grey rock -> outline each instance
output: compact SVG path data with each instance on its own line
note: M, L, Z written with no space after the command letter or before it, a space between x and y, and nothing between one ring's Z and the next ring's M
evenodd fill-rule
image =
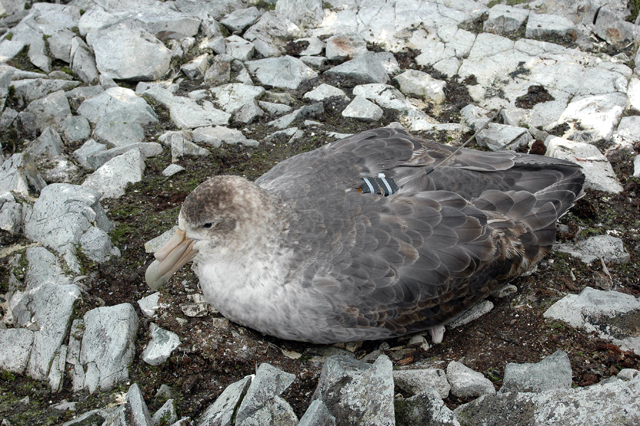
M70 57L70 64L73 71L84 83L91 83L97 80L99 75L95 59L87 44L79 37L74 37L71 42Z
M446 86L446 82L435 79L428 74L417 70L408 70L394 78L400 86L400 91L406 95L413 95L421 97L426 100L430 100L437 104L442 103L445 99L446 96L444 90Z
M314 27L321 23L324 16L323 5L322 0L279 0L276 4L276 13L285 17L297 25L302 28L309 27Z
M307 105L298 109L287 115L266 124L282 129L289 127L295 120L303 118L313 118L321 116L324 112L324 108L322 103L315 103L317 104Z
M495 151L506 149L516 150L518 148L528 145L533 139L533 138L526 129L518 127L494 123L489 123L487 127L478 133L476 139L479 145L488 147L490 150Z
M232 57L241 61L246 61L252 58L254 53L254 44L236 35L229 36L225 39L226 45L226 54Z
M296 90L300 85L304 81L317 77L317 73L298 59L290 56L276 58L269 58L253 61L248 61L245 64L250 73L254 74L261 84L281 88Z
M27 366L29 359L34 338L34 332L24 328L15 328L13 329L0 329L0 345L3 349L0 353L0 369L19 374L23 374Z
M628 381L632 380L637 376L640 374L640 371L636 370L637 369L624 368L617 374L617 378L624 381Z
M73 157L86 169L93 170L98 167L94 167L90 164L88 158L100 152L107 150L107 146L103 144L99 143L92 139L88 139L80 148L73 152Z
M233 33L240 33L246 28L255 23L263 13L263 12L255 7L249 7L251 8L237 9L220 20L219 22L226 27Z
M411 109L410 105L406 100L405 96L396 88L386 84L372 83L355 86L353 90L353 95L357 96L361 96L378 104L379 106L400 111L405 111Z
M157 122L158 118L153 109L143 98L138 96L130 89L119 87L115 87L107 90L82 102L78 109L78 113L86 118L92 123L99 123L103 117L113 114L123 115L128 117L128 123L133 123L143 125Z
M198 420L197 423L198 426L233 426L233 416L240 402L245 395L251 383L253 376L248 376L228 386L216 400L213 404L209 406Z
M22 217L22 204L17 202L11 192L7 191L0 192L0 229L8 232L11 234L15 234L20 232L23 224Z
M36 116L33 112L23 111L19 113L17 118L14 123L14 127L18 130L19 134L23 135L27 139L32 140L36 138L38 134L38 129Z
M309 99L313 101L322 101L329 98L334 97L338 97L348 99L347 95L340 89L330 85L323 83L311 91L304 94L303 99Z
M287 113L293 109L289 106L284 104L262 101L258 101L258 105L268 113L272 115L279 115Z
M302 31L298 26L285 17L272 11L268 11L262 15L256 23L246 30L243 38L253 42L259 52L264 56L276 56L283 48L287 40L299 38L302 36ZM265 51L262 49L268 47L270 48Z
M52 127L46 127L39 137L24 150L35 158L40 158L53 157L62 154L62 140L57 132Z
M137 383L135 383L129 387L126 397L127 413L132 426L153 426L154 424L143 397L140 389Z
M97 122L93 133L93 137L100 142L110 146L121 147L142 142L145 138L145 134L143 126L133 121L126 111L113 111L107 113Z
M231 82L231 62L233 58L230 56L222 54L216 56L211 66L207 70L204 76L204 83L211 86L215 86L226 83Z
M247 419L251 418L264 407L266 407L287 389L295 379L295 375L284 372L268 364L262 363L259 367L244 398L239 406L236 417L236 424L242 424ZM249 425L254 422L248 422Z
M567 124L571 127L563 136L563 137L586 142L594 142L601 139L609 140L612 137L614 130L620 119L627 102L627 96L622 93L609 93L598 95L581 97L570 102L556 123L552 123L545 127L545 131L557 124ZM599 78L601 86L605 84L601 81L605 78ZM590 86L585 81L586 87Z
M178 335L170 331L161 328L151 322L150 328L151 340L141 355L143 361L151 365L156 366L163 364L168 359L171 354L181 343Z
M260 108L255 100L253 100L245 104L233 114L233 121L236 123L245 124L249 124L253 122L260 117L265 115L264 111Z
M181 157L186 155L193 156L206 156L210 155L210 151L204 148L199 147L199 146L192 142L183 138L173 137L171 140L171 149L172 161L177 161Z
M3 162L0 168L0 188L9 191L15 191L28 196L31 190L39 192L47 185L39 173L29 154L20 153L14 154Z
M329 60L341 60L352 59L362 53L367 52L367 48L365 40L359 34L342 34L333 36L326 40L326 58Z
M90 123L85 117L81 116L68 116L64 121L62 127L62 131L64 138L64 140L68 143L78 142L86 140L90 137L91 131Z
M598 10L597 18L594 29L596 34L613 46L624 47L638 38L638 26L626 21L625 17L606 6Z
M353 59L326 71L325 74L349 79L357 83L388 83L389 77L382 63L375 53L371 52L365 52Z
M197 57L188 63L181 66L181 71L186 75L188 79L192 80L204 77L209 67L209 55L205 53Z
M232 114L215 109L210 101L201 101L197 102L188 98L173 95L172 93L165 89L155 86L145 91L144 93L169 108L171 119L174 124L180 128L185 129L189 129L206 126L227 124Z
M486 378L480 373L475 371L456 361L451 361L447 367L446 372L448 381L451 385L451 393L456 396L461 397L478 397L485 394L495 394L496 392L494 387L490 380Z
M556 158L568 160L581 165L585 176L585 188L614 193L619 193L623 191L623 188L616 176L611 165L605 156L600 152L596 146L586 143L572 141L554 136L550 136L545 142L547 150L545 155Z
M594 331L601 338L612 342L624 350L633 350L636 354L640 354L640 337L633 330L640 314L640 302L633 296L614 291L601 291L587 287L578 295L570 294L554 304L544 313L544 317L565 321L574 328L580 328L590 332Z
M211 93L216 97L218 105L225 111L229 113L233 113L239 110L243 106L262 96L265 93L265 89L259 86L255 86L239 83L233 83L211 88Z
M79 240L82 251L90 260L100 263L102 263L108 260L113 256L120 256L120 251L112 245L111 240L107 234L102 230L96 227L92 227L82 235Z
M302 56L301 55L300 60L307 65L315 69L320 69L325 66L326 59L325 57L317 56Z
M254 140L250 140L245 137L240 130L227 128L222 126L217 126L213 127L203 127L196 129L192 132L194 143L202 143L213 146L217 148L223 144L221 143L234 144L240 143L244 145L253 146L257 145L259 143Z
M636 155L638 156L635 156L633 162L634 166L634 170L633 177L640 177L640 155Z
M31 63L37 67L45 72L50 72L51 68L51 58L46 55L46 47L45 42L41 34L39 34L31 40L30 46L28 52L28 56Z
M0 128L2 129L6 129L10 127L18 116L18 112L11 108L5 108L0 118Z
M83 86L67 91L66 95L69 100L71 105L78 107L86 100L99 95L105 91L103 87L99 85L92 86Z
M134 343L138 326L138 318L133 307L127 303L114 306L97 308L89 311L84 315L85 330L82 340L80 359L86 370L85 387L92 393L98 389L107 390L120 382L128 380L129 376L128 368L133 360L135 349Z
M427 389L431 389L437 392L441 399L448 398L451 387L447 379L445 371L441 369L430 368L428 369L418 369L396 370L393 372L394 384L405 391L415 395L419 394Z
M38 129L42 131L47 127L51 126L57 131L61 131L63 123L67 116L71 115L71 110L67 99L63 91L59 90L43 98L35 100L28 105L26 111L33 113L36 117L36 124Z
M159 425L163 424L172 425L178 420L174 405L174 399L170 399L165 402L165 404L153 414L151 425Z
M77 175L79 170L77 166L64 155L59 155L55 157L46 159L41 162L42 168L42 176L47 182L51 183L72 182Z
M140 308L144 315L150 318L154 316L156 311L159 307L159 301L160 293L156 292L137 301Z
M54 33L47 39L47 43L49 51L54 58L61 60L67 63L71 63L71 51L72 41L76 34L67 29L63 29Z
M620 264L628 263L630 259L630 255L625 248L623 242L620 238L614 237L610 235L598 235L579 242L575 244L558 244L554 246L555 250L567 253L577 257L585 263L589 264L602 258L606 262L612 262Z
M458 327L469 323L481 317L492 310L494 306L492 302L488 300L484 300L448 323L446 325L449 329L453 329Z
M164 7L160 8L145 8L141 10L126 11L126 22L130 23L132 27L139 26L153 34L161 40L172 39L182 39L197 35L201 22L199 18L190 14L181 13L170 8Z
M356 96L353 100L342 112L342 116L348 118L354 118L363 121L374 122L379 120L383 114L383 110L375 104L362 96Z
M242 420L236 422L236 425L241 426L254 426L271 425L294 426L298 425L298 419L290 405L285 400L278 396L276 396L271 400L269 401L263 406Z
M168 177L172 176L184 170L185 170L185 168L176 164L172 164L168 166L162 171L162 175Z
M142 181L143 173L145 167L142 155L139 150L133 149L108 161L94 172L94 173L87 177L81 186L91 188L101 193L101 199L108 198L118 198L122 196L126 187L130 183Z
M640 140L640 116L632 116L628 117L622 117L617 128L617 134L625 138L635 142Z
M305 41L309 43L306 49L299 53L302 56L311 56L320 55L325 47L325 43L317 37L307 37L309 38L304 38L296 40L296 42L305 42Z
M140 143L136 143L106 150L101 150L88 156L87 159L88 168L94 170L102 166L112 159L125 153L134 150L138 150L145 159L149 157L154 157L162 153L162 147L159 143L153 142L144 142Z
M156 80L163 76L169 69L171 57L171 51L167 48L152 34L142 28L132 28L124 24L117 24L98 31L91 32L87 36L87 43L94 49L97 69L103 74L115 79L150 80Z
M34 78L15 81L11 82L15 89L15 95L20 98L23 98L25 101L30 102L44 97L58 91L62 90L64 91L76 88L80 83L76 81L62 80L52 80L40 78Z
M500 4L498 4L489 9L488 19L483 23L483 31L503 35L507 35L515 32L522 26L529 16L529 11L524 9Z
M539 393L500 393L496 395L486 395L460 407L453 411L462 426L481 424L524 424L541 425L560 424L570 426L588 426L617 424L632 424L640 422L640 402L637 397L640 387L640 380L637 376L634 380L626 382L620 380L610 383L564 390L550 390Z
M546 357L537 363L527 363L521 364L507 363L504 373L503 384L499 391L500 393L511 392L541 392L553 389L570 389L572 382L572 373L570 361L566 353L558 349L554 354Z
M401 397L396 399L394 404L395 406L396 424L403 426L435 425L440 426L459 426L460 424L455 418L454 414L444 403L437 391L427 388L418 394L406 399Z
M61 345L59 349L55 354L51 364L48 376L48 381L51 388L52 392L60 392L62 388L65 371L65 363L67 352L67 345Z
M26 250L26 256L28 263L28 267L25 276L25 281L27 285L26 290L34 289L44 284L71 284L69 277L67 277L60 266L57 257L44 247L31 247Z
M64 426L83 426L88 424L92 425L97 424L103 425L107 419L107 414L105 410L99 409L95 409L78 416L78 417L62 424Z
M550 14L541 14L531 13L528 18L528 21L526 26L525 37L529 38L551 36L559 36L561 37L568 36L574 40L576 40L578 36L575 24L567 18L561 16Z
M318 385L311 400L320 399L336 419L349 424L386 425L394 424L393 389L392 363L387 356L382 355L371 365L343 356L335 356L328 358L322 370Z
M313 400L300 420L298 426L335 426L336 420L321 400Z
M116 87L119 87L112 78L109 77L105 75L100 75L99 79L99 83L105 90Z

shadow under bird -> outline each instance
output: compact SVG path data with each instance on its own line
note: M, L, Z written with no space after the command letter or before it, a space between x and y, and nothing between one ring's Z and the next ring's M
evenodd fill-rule
M165 284L174 272L193 259L204 297L223 315L234 322L283 339L323 343L383 339L429 330L435 342L440 342L446 325L541 260L555 241L555 223L582 194L584 176L579 165L562 160L508 151L490 152L454 148L414 137L400 129L382 128L361 133L283 161L254 182L235 176L216 176L202 183L186 198L179 215L179 230L165 246L157 251L145 277L154 290Z

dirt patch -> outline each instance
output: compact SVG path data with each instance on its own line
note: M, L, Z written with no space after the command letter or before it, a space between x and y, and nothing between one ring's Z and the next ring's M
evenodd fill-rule
M529 109L533 108L533 106L537 104L555 100L555 99L547 90L544 86L540 85L533 85L528 88L527 94L517 98L515 103L518 108Z

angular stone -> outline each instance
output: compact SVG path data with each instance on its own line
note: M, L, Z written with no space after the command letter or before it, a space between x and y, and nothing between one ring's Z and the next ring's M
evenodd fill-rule
M410 426L427 425L452 426L459 426L460 424L456 419L453 412L445 405L440 396L435 390L428 388L418 394L406 399L401 397L395 399L395 412L397 424Z
M304 94L303 99L309 99L313 101L322 101L329 98L334 97L338 97L348 99L347 95L340 89L330 85L323 83L311 91Z
M568 253L580 259L585 263L589 264L602 258L606 262L612 262L620 264L624 264L629 262L630 256L624 246L623 241L619 238L608 235L596 235L575 244L556 244L553 248L558 251Z
M63 29L54 33L46 40L49 51L54 58L61 60L69 64L71 60L70 52L73 38L75 37L75 33L67 29Z
M389 77L382 63L374 52L365 52L351 60L326 71L325 74L335 76L351 79L355 82L363 84L370 83L388 83Z
M640 302L633 296L614 291L601 291L587 287L578 295L570 294L554 304L544 313L544 317L565 321L574 328L581 328L589 333L593 331L601 338L610 341L619 346L623 350L633 350L636 354L640 354L640 337L637 333L640 316Z
M431 368L429 369L420 369L394 370L393 375L395 385L405 391L417 395L428 389L436 390L441 399L447 398L451 388L444 370L440 369Z
M243 38L253 42L259 52L266 57L279 55L287 40L299 38L302 36L302 31L298 26L285 17L272 11L268 11L262 15L256 23L246 30ZM262 49L268 47L267 52Z
M638 37L638 26L624 20L624 16L622 16L606 6L598 9L597 18L595 25L595 33L610 44L617 47L624 47L630 43L634 42Z
M234 144L240 143L244 145L253 146L257 145L259 143L254 140L250 140L245 137L240 130L227 128L222 126L218 126L214 127L202 127L194 130L192 134L194 143L202 143L213 146L217 148L223 144L221 143Z
M621 93L611 93L603 95L590 96L573 101L569 104L558 120L556 124L561 124L566 123L570 125L571 129L565 133L563 137L569 137L575 140L589 142L593 142L603 139L607 140L611 139L613 132L617 125L624 109L627 103L627 98L625 94Z
M209 55L205 53L197 57L188 63L181 66L181 71L191 80L204 77L209 67Z
M261 84L281 88L296 90L300 85L304 81L317 77L317 73L298 59L290 56L276 58L268 58L254 61L250 61L245 63L250 73L254 74Z
M100 167L83 182L82 186L91 188L101 193L101 199L108 198L118 198L124 195L125 189L129 183L135 183L141 181L143 176L143 172L145 167L142 155L139 150L133 149L125 153L110 160Z
M113 114L117 114L128 117L128 123L135 123L140 125L144 125L158 122L158 118L154 110L143 98L138 96L130 89L119 87L115 87L109 89L98 95L84 101L78 109L78 113L86 118L92 123L97 123L104 117Z
M246 9L237 9L220 20L219 22L226 27L233 33L239 33L257 21L263 12L258 9L254 6Z
M524 9L500 4L498 4L489 9L488 19L483 23L483 31L501 35L508 35L518 30L522 26L529 16L529 11Z
M361 96L356 96L352 102L342 111L342 116L348 118L354 118L363 121L376 122L383 116L383 110L375 104Z
M525 128L518 127L494 123L489 123L487 127L478 133L476 138L479 145L488 147L490 150L495 151L506 149L514 150L527 145L534 139Z
M181 343L178 335L170 331L161 328L151 322L150 328L151 340L143 352L141 356L144 362L151 365L156 366L163 364L168 359L171 354Z
M233 417L240 402L245 395L251 383L253 376L246 376L245 378L228 386L216 400L213 404L209 406L198 420L197 425L202 426L216 425L223 426L233 426Z
M503 384L499 391L500 393L511 392L541 392L553 389L570 389L572 382L572 373L570 361L566 353L558 349L554 354L546 357L537 363L527 363L521 364L511 363L507 363L504 373Z
M578 37L577 29L574 23L570 20L561 16L550 14L544 14L530 13L526 27L525 37L530 38L552 36L558 36L562 37L567 36L575 41Z
M138 326L138 318L133 307L129 303L114 306L95 308L84 315L85 330L82 341L80 359L86 370L85 387L92 393L98 389L107 390L113 387L117 383L128 380L129 376L128 368L133 360L135 349L134 343Z
M137 383L134 383L129 389L126 396L127 414L132 424L136 426L151 426L154 424L151 417L141 391Z
M97 68L100 72L114 79L149 80L156 80L163 76L169 69L171 57L171 51L152 34L145 30L138 28L132 28L124 24L117 24L98 31L91 32L87 36L87 43L94 49Z
M28 196L31 190L39 192L47 185L39 173L29 154L18 153L20 154L14 154L3 162L0 168L0 187L4 190L17 192Z
M25 281L27 285L26 290L30 290L38 287L44 284L71 284L70 279L65 274L59 264L57 257L44 247L31 247L26 250L26 257L29 265L25 277Z
M156 292L137 301L140 308L144 315L150 318L154 316L156 311L159 307L159 301L160 293Z
M141 143L135 143L119 147L106 150L101 150L88 156L86 160L88 169L94 170L102 166L112 159L132 150L138 150L145 159L149 157L154 157L162 153L162 146L156 142L143 142Z
M206 126L228 124L231 114L216 109L210 101L203 101L197 102L191 99L179 96L175 96L167 90L155 86L143 92L147 95L169 108L171 119L176 126L182 129L189 129Z
M231 65L232 57L224 54L220 54L215 57L212 65L207 70L204 76L204 83L210 86L216 86L221 84L228 83L231 79Z
M62 126L62 129L64 140L68 143L78 142L83 141L89 138L91 133L91 128L89 122L85 117L81 116L70 116L65 119Z
M475 371L456 361L451 361L447 367L446 372L448 381L451 385L451 393L458 397L478 397L485 394L495 394L496 392L494 387L490 380L486 378L480 373Z
M236 424L241 424L247 419L251 417L262 408L284 392L291 384L295 379L295 375L284 372L268 364L262 363L259 367L253 380L247 392L238 409L236 417Z
M28 56L31 63L42 70L47 73L51 71L51 58L46 55L46 47L45 42L41 35L38 35L31 40L30 47L28 52Z
M3 349L0 353L0 369L18 374L23 374L27 366L29 359L34 338L34 332L24 328L14 328L12 329L0 329L0 345Z
M249 124L256 120L256 119L265 115L264 111L260 108L255 100L253 100L245 104L239 109L234 113L233 118L234 123Z
M172 176L184 170L185 170L185 168L176 164L172 164L168 166L162 171L162 176L168 177Z
M175 403L173 399L168 399L162 407L155 412L152 417L152 425L160 425L165 424L175 426L175 422L178 420L177 415L175 411L174 403Z
M8 232L11 234L16 234L20 232L23 222L23 211L22 204L17 202L16 201L12 193L8 191L2 191L0 194L0 229Z
M335 426L336 420L321 400L314 400L309 406L299 423L298 426Z
M60 90L42 98L31 102L27 108L26 111L33 113L36 117L36 123L38 130L42 131L47 127L51 126L57 131L61 131L63 123L67 116L71 115L70 107L64 91Z
M385 84L373 83L355 86L353 90L353 95L357 96L361 96L378 104L379 106L400 111L405 111L411 109L411 105L407 102L405 97L399 90L392 86Z
M226 53L232 57L241 61L246 61L252 58L254 53L254 44L238 36L234 35L226 38Z
M361 54L367 51L366 43L360 35L356 34L342 34L333 36L326 40L326 58L329 60L341 60L352 59Z
M211 88L211 93L216 97L218 105L225 111L229 113L233 113L237 111L246 104L260 97L265 93L265 89L261 87L238 83L232 83L221 86Z
M92 83L98 79L99 75L95 59L87 44L79 37L74 37L71 42L70 57L70 64L73 72L85 83Z
M321 0L279 0L276 4L276 13L287 18L301 28L310 27L314 27L321 23L324 17L323 4Z
M113 256L120 256L120 251L112 245L110 237L102 230L96 227L91 227L81 236L79 241L83 253L91 260L100 263L102 263L108 260Z
M413 95L421 97L426 100L430 100L438 104L443 102L446 97L444 90L446 86L446 82L434 79L429 74L415 70L408 70L394 78L400 86L401 92L406 95Z
M50 158L62 154L62 140L57 132L52 127L47 127L36 140L24 150L35 158Z

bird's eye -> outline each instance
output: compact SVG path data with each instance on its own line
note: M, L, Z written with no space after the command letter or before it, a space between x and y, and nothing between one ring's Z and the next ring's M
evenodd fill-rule
M211 222L209 222L202 225L202 227L206 229L212 228L214 224Z

